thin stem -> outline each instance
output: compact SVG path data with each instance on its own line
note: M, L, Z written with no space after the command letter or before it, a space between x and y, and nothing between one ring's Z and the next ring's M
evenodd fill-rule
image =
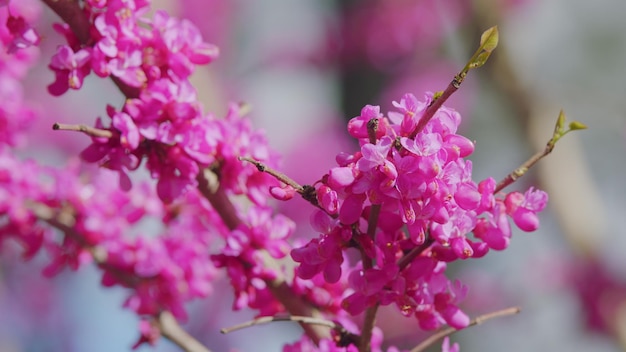
M412 250L401 258L399 260L397 264L400 271L407 267L413 260L427 249L435 241L431 236L427 236L425 242L421 245L412 249Z
M360 352L371 352L371 340L377 312L379 305L380 304L376 303L372 306L367 308L361 334L360 342L358 347ZM374 241L375 241L376 230L381 209L381 204L375 204L371 206L368 221L367 236ZM367 124L368 139L371 144L376 144L377 139L376 136L379 126L379 119L370 119ZM371 269L374 263L373 259L368 258L363 247L360 250L364 270Z
M298 193L302 194L304 191L304 187L299 184L295 181L283 173L273 169L270 167L260 162L248 157L239 157L239 160L244 161L251 163L256 166L259 171L267 173L271 175L280 181L294 188Z
M358 346L360 352L371 352L371 340L377 312L379 305L380 304L376 303L374 305L367 308L361 333L360 342ZM373 241L375 237L375 232L380 212L381 205L377 204L372 206L369 217L367 234ZM363 268L364 271L372 268L375 261L367 256L364 249L359 246Z
M373 241L375 238L375 233L377 226L381 209L381 204L375 204L371 206L371 207L368 220L368 225L367 234Z
M96 128L81 124L75 124L77 125L70 124L54 123L52 127L53 130L78 131L86 134L93 137L110 138L114 137L111 131Z
M227 334L231 332L254 326L259 325L265 324L273 322L284 322L286 321L295 322L313 325L318 325L325 326L332 329L337 330L343 330L344 328L340 325L332 321L327 320L323 319L306 316L296 316L292 315L290 316L269 316L261 317L230 327L221 329L220 332L223 334Z
M494 192L495 193L499 192L506 187L514 182L525 174L526 174L528 170L544 157L551 153L555 145L553 137L546 145L543 151L537 152L526 161L519 167L510 173L502 180L498 183Z
M367 308L364 321L363 327L361 333L361 338L359 348L359 352L371 352L371 342L373 331L375 324L377 311L379 307L379 303L376 303L372 306Z
M304 316L311 317L314 319L323 319L321 313L308 302L304 300L301 296L297 294L282 280L265 280L266 283L273 296L279 301L280 301L289 313L295 316ZM307 335L317 346L322 339L327 339L331 338L330 328L326 326L308 324L303 322L299 322Z
M443 93L439 96L435 96L433 101L427 109L414 130L410 135L410 138L414 138L421 131L442 105L453 93L457 91L471 69L477 68L483 66L493 51L497 47L498 41L498 32L497 27L492 27L481 34L481 42L479 48L478 48L462 70L457 74L455 76Z
M372 205L369 216L368 220L368 224L367 235L372 241L375 241L375 233L381 209L381 204ZM374 264L374 259L368 257L363 246L359 246L359 248L364 271L372 268ZM353 236L362 236L360 231L353 230Z
M158 315L156 322L158 327L161 332L162 336L170 340L183 350L187 352L210 352L210 350L189 334L181 327L173 315L169 311L164 311Z
M518 314L521 310L518 306L509 308L482 315L472 320L466 328L477 325L479 325L488 320L501 317ZM461 331L454 328L449 327L438 332L428 338L421 343L409 352L421 352L425 350L439 340L456 332Z
M296 190L302 197L302 198L310 203L314 206L328 213L318 202L316 191L314 187L309 185L301 185L286 175L268 166L263 163L248 157L239 157L239 160L249 162L256 166L259 171L267 173L271 175L280 181L288 185ZM327 214L332 217L336 218L338 214Z
M449 84L442 94L434 99L428 107L420 119L418 124L408 138L414 139L417 134L422 131L428 122L432 119L435 114L441 107L446 100L454 93L458 90L462 82L464 77L457 75Z
M222 187L216 187L213 190L209 181L205 176L204 172L201 171L197 176L198 188L201 194L211 203L213 207L218 213L230 231L236 229L242 222L240 218L238 217L237 212L233 204L225 193Z

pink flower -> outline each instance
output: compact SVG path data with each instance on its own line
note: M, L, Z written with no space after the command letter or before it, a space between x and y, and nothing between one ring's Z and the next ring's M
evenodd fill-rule
M292 199L296 193L296 191L292 186L286 185L282 187L270 187L270 193L274 198L279 200L286 201Z
M116 128L120 133L120 142L122 146L130 150L134 150L138 148L140 140L140 135L137 127L131 117L127 114L123 112L114 112L112 118L112 126Z
M429 102L421 102L412 94L405 94L402 98L399 103L395 101L393 102L393 106L397 108L401 112L389 112L389 119L392 121L396 128L396 132L401 136L407 136L411 134L419 121Z
M197 64L206 64L214 60L219 54L218 48L213 45L203 42L202 38L197 28L190 22L185 20L179 21L170 17L165 11L157 11L152 22L153 30L151 47L164 57L164 61L159 65L162 75L172 75L178 79L184 79L189 76Z
M512 233L511 228L502 203L498 202L491 211L486 213L486 218L479 218L474 229L474 235L489 245L490 248L497 250L503 250L508 247Z
M36 30L29 25L23 17L19 16L18 17L8 16L6 26L9 31L14 37L7 50L10 55L18 50L27 48L31 46L37 46L41 39Z
M531 188L523 195L518 192L509 193L506 197L505 201L507 212L512 218L516 225L521 229L528 232L535 231L539 225L539 220L536 214L544 209L548 200L548 196L545 192Z
M325 280L330 283L334 283L338 281L341 275L341 265L343 261L342 250L342 243L339 236L332 235L322 235L320 238L311 240L308 244L303 247L292 250L291 256L294 261L301 264L296 268L296 274L303 279L310 279L320 272L323 272Z
M49 68L55 72L56 80L48 86L48 91L55 96L59 96L63 94L69 89L80 89L82 85L85 76L89 74L91 70L90 63L91 53L90 49L81 49L75 53L68 45L62 45L57 48L57 52L52 58Z
M382 115L380 112L380 106L375 106L367 105L361 110L361 114L359 116L355 117L348 122L348 133L355 138L368 138L368 134L367 125L370 120L375 119L381 119ZM376 137L378 138L382 137L386 133L384 125L380 124L376 132Z
M330 218L321 211L316 211L312 217L312 222L314 229L322 233L319 238L313 239L303 247L292 249L291 256L294 261L300 263L296 270L296 274L303 279L310 279L319 273L323 272L325 280L330 283L335 283L340 279L342 271L341 266L344 260L342 250L351 236L351 230L347 227L339 226L338 221Z
M317 199L320 205L328 214L333 215L337 213L338 209L338 196L336 191L325 185L321 185L323 186L318 187L316 191Z
M117 138L92 138L92 144L82 151L80 155L82 159L88 162L98 162L103 166L112 170L118 171L120 176L120 185L123 189L127 190L131 188L131 182L126 172L135 169L139 166L140 162L139 158L135 155L127 152L126 148L138 143L137 135L133 132L132 121L125 120L127 125L124 125L126 129L123 146L121 140ZM104 129L104 127L99 117L96 121L96 128ZM122 127L123 121L116 122ZM108 109L110 114L115 112L111 109Z
M448 336L447 335L444 339L441 352L460 352L460 347L458 343L454 343L451 347L450 342L450 340Z
M160 329L155 325L149 321L142 319L139 323L140 338L132 347L132 349L136 349L145 343L152 345L150 346L155 346L157 342L161 335Z

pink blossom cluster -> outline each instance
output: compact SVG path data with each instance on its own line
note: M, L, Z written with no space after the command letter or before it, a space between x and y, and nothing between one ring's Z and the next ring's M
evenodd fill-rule
M288 218L279 214L273 217L271 208L265 207L251 207L243 218L244 222L235 229L227 234L225 246L220 253L211 256L217 268L225 268L235 293L234 310L239 310L246 307L258 310L260 315L271 316L286 310L273 295L267 283L282 277L284 269L270 267L266 256L276 259L282 259L289 254L291 247L287 240L295 230L295 224Z
M177 318L185 320L187 315L183 305L189 300L210 295L216 270L206 248L212 246L217 233L227 231L208 202L196 192L190 192L176 203L165 206L145 182L128 192L119 189L117 183L111 181L111 172L100 172L91 176L89 172L80 172L78 162L62 170L41 166L32 161L21 161L11 155L7 147L0 150L0 212L3 225L0 229L0 244L12 238L24 247L24 257L28 260L41 250L47 252L50 262L43 272L48 276L55 275L67 267L75 271L87 263L95 262L103 271L102 284L108 286L118 285L133 289L124 305L143 316L151 316L166 308ZM157 236L141 233L140 223L150 222L163 223Z
M196 179L202 168L210 167L222 171L222 185L236 194L248 193L254 201L261 202L259 187L266 188L264 182L273 182L267 175L257 175L252 165L241 165L237 156L249 156L273 165L275 155L266 147L264 137L251 129L248 121L241 120L238 107L232 106L225 120L203 112L195 90L188 80L197 65L207 64L218 56L218 48L204 42L196 27L189 21L172 18L163 11L157 11L152 18L144 18L150 1L86 1L84 11L90 25L90 37L83 43L65 23L54 27L67 38L67 45L60 45L49 66L55 73L57 79L48 87L51 94L60 95L70 89L80 89L85 77L92 72L101 77L110 77L122 87L128 98L120 110L109 105L107 112L110 122L97 119L96 128L111 130L113 138L93 138L93 142L82 154L83 158L119 172L122 188L127 189L132 186L126 171L137 169L144 157L147 161L146 166L154 178L158 179L157 192L164 201L171 202L184 192L198 185Z
M472 162L464 159L474 151L473 142L456 133L462 117L455 111L442 106L421 130L417 130L418 124L433 100L428 94L422 102L409 93L393 105L398 109L383 116L377 106L365 106L360 114L348 123L349 134L360 141L361 150L353 154L338 154L337 159L338 166L331 169L316 186L317 199L322 210L312 218L313 226L322 234L302 247L292 250L292 258L299 263L296 274L303 279L310 279L321 273L328 283L338 282L342 275L343 252L354 247L362 252L362 260L349 272L348 280L352 293L343 299L342 307L351 314L357 314L374 305L395 304L405 316L415 316L423 329L437 329L444 323L457 328L468 326L469 318L457 306L467 293L467 287L457 281L451 282L445 275L446 263L456 260L483 257L490 249L503 250L508 246L512 232L508 217L523 231L535 231L538 226L537 212L543 210L547 201L547 193L530 188L526 193L512 192L505 196L494 195L496 183L491 177L477 184L472 179Z
M135 88L145 88L163 79L178 83L185 81L193 71L196 64L207 64L217 57L218 49L214 46L204 42L195 26L188 21L171 18L165 11L157 11L151 19L142 16L149 10L149 0L128 1L116 0L106 1L93 0L85 2L84 12L91 26L88 40L80 40L67 24L56 25L55 29L67 37L67 45L60 45L49 66L56 73L56 81L48 87L52 95L61 95L69 89L79 89L82 85L84 77L92 71L101 77L112 76Z
M23 144L24 133L30 123L34 122L35 110L25 102L24 90L21 82L37 59L39 54L38 48L31 47L39 42L39 37L34 29L27 24L39 17L40 8L29 1L0 5L0 144L7 144L13 146Z

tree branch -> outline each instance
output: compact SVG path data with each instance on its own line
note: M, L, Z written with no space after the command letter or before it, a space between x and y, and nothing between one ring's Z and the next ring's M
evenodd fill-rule
M425 242L421 245L413 249L408 253L398 260L398 266L400 271L407 267L413 260L433 244L434 240L431 236L427 236Z
M332 321L306 316L296 316L293 315L289 316L266 316L257 318L250 321L246 322L230 327L221 329L220 332L223 334L227 334L239 330L257 325L267 324L267 323L283 321L288 321L314 325L321 325L338 331L345 330L342 326Z
M479 325L488 320L501 317L517 314L522 310L518 307L512 307L506 309L482 315L472 320L466 328L477 325ZM425 350L439 340L456 332L461 331L454 328L449 327L442 330L436 333L425 340L417 346L409 352L421 352Z
M95 137L109 138L113 137L113 133L111 131L107 130L100 129L81 124L74 125L70 124L54 123L52 127L53 130L78 131L86 134L90 136Z
M156 321L157 325L163 336L174 343L186 352L211 352L210 350L186 332L179 324L173 315L169 311L164 311L158 315Z
M371 352L371 340L375 324L377 311L379 307L379 303L375 303L373 306L367 308L365 315L365 317L360 339L359 352Z

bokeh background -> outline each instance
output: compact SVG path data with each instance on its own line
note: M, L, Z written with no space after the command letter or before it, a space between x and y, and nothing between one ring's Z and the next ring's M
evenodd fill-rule
M209 41L221 46L221 59L195 75L194 81L207 110L223 114L229 101L245 101L251 105L254 125L265 130L272 146L284 155L283 170L301 183L314 183L334 162L334 156L340 151L357 148L344 131L346 120L357 115L365 104L380 105L386 111L407 91L421 97L425 91L443 90L476 48L481 31L498 24L501 44L485 67L471 72L462 89L445 104L460 111L464 117L463 132L477 144L473 159L475 179L504 177L548 141L560 108L571 119L588 124L589 130L568 135L539 166L510 188L522 190L531 185L548 190L551 206L542 216L541 230L531 234L516 233L509 249L478 260L456 263L451 273L472 287L464 309L475 316L511 306L521 306L521 314L495 320L453 335L463 351L626 351L626 116L626 2L619 0L345 0L304 1L300 0L160 1L154 4L195 22ZM0 351L128 351L138 336L136 315L120 307L126 296L121 288L103 289L95 269L63 274L50 281L39 275L44 258L23 264L16 251L4 247L0 261ZM87 137L51 131L52 122L92 124L96 116L103 116L106 103L121 105L124 99L111 83L90 75L83 90L52 99L44 87L54 79L45 60L62 40L48 28L57 19L48 11L43 11L38 28L43 35L42 60L26 79L27 98L39 107L40 115L22 155L60 166L88 144ZM232 298L224 282L208 300L191 304L192 317L186 329L216 351L275 351L298 336L300 327L282 322L221 336L218 329L251 319L253 312L230 312ZM391 308L382 312L379 322L389 342L408 349L424 338L414 322L401 318ZM298 222L300 236L312 236L307 226L310 210L302 201L276 206ZM166 340L155 348L141 347L141 351L176 351Z

